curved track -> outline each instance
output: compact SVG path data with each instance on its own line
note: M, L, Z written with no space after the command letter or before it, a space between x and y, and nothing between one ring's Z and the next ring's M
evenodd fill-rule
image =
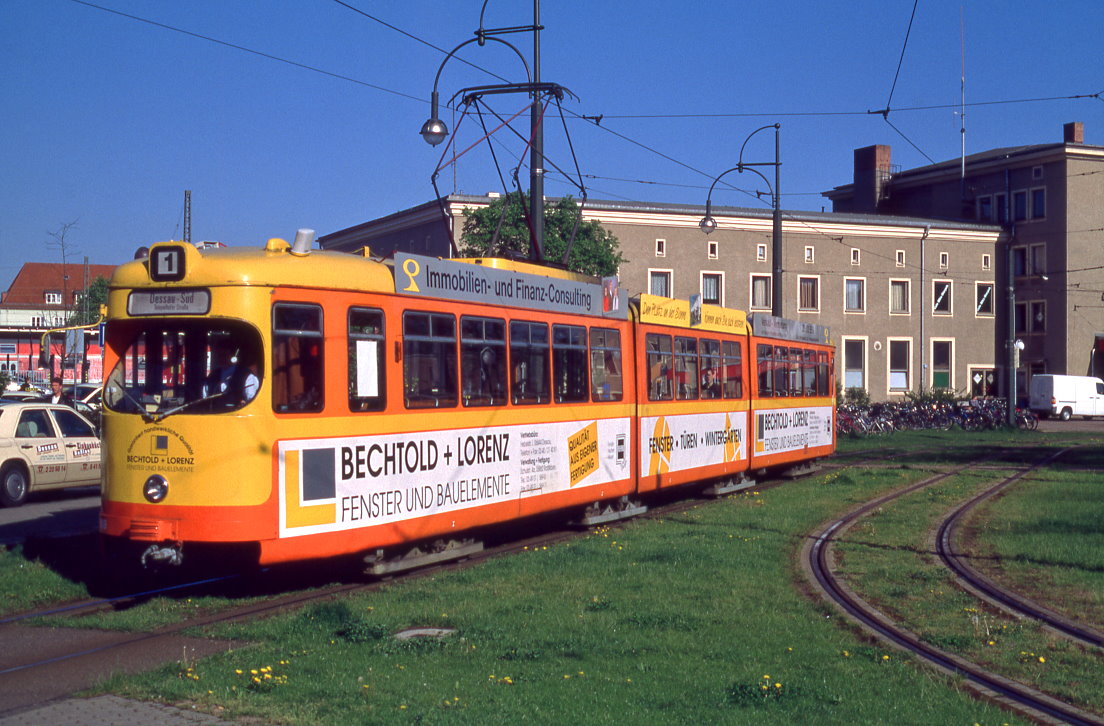
M991 672L976 664L923 642L914 634L899 626L848 588L833 572L832 544L850 527L870 512L894 500L926 488L973 467L974 463L934 476L866 503L841 518L830 523L809 537L802 551L802 563L810 578L834 604L843 610L845 614L881 639L918 656L946 672L962 678L977 692L1009 708L1041 722L1099 726L1104 725L1104 719L1033 689ZM968 502L955 517L953 512L946 523L946 533L941 526L940 538L951 542L953 526L970 507ZM1016 473L989 489L994 493L1017 481L1030 471L1044 464L1040 463ZM961 563L962 557L951 557Z
M955 575L962 587L973 594L1017 616L1034 619L1047 628L1086 646L1104 647L1104 633L1076 622L1049 609L1007 590L980 573L970 565L970 556L957 549L958 534L967 516L976 506L997 495L1027 474L1026 469L979 494L950 512L939 524L935 537L935 551L943 562ZM1044 464L1062 455L1067 449L1056 454Z

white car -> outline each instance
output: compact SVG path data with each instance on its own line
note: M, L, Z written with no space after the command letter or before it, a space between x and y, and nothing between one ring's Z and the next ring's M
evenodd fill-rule
M31 492L70 487L99 485L101 476L101 450L100 441L92 424L71 407L43 402L5 402L0 405L0 505L8 507L20 506Z

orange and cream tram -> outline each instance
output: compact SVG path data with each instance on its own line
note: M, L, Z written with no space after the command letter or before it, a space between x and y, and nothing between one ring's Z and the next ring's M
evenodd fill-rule
M632 304L614 282L506 260L448 260L405 254L386 261L269 241L263 248L198 249L180 242L158 243L145 259L122 265L111 279L105 353L104 484L100 528L106 547L140 555L143 562L179 562L188 553L212 549L225 559L236 553L250 563L269 563L361 553L386 570L385 557L411 546L449 542L429 557L460 555L478 544L452 544L476 528L555 510L577 510L589 524L639 511L639 495L663 487L713 480L729 482L746 470L813 459L833 451L832 352L823 327L802 338L790 321L770 318L768 333L753 333L743 313L704 304L691 317L688 303L643 296ZM771 357L759 359L756 346L770 345Z

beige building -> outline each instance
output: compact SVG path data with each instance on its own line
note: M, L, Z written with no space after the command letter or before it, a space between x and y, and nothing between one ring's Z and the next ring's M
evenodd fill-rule
M830 327L838 348L837 373L844 386L865 389L874 400L901 398L906 392L936 387L976 394L994 394L1000 362L996 355L996 257L1004 238L1001 227L986 223L853 214L783 211L782 315ZM705 206L648 203L588 201L584 214L616 236L626 261L620 272L621 284L632 296L642 292L684 298L701 294L703 301L754 312L770 312L772 285L772 219L770 210L713 207L717 228L707 236L699 227ZM374 254L385 256L397 251L438 256L449 256L449 224L459 231L464 209L489 204L491 197L454 195L320 238L322 248L352 251L368 245Z
M892 169L888 146L873 146L855 151L854 183L825 192L836 212L887 215L887 222L905 214L1000 225L1006 232L992 260L997 297L998 321L995 344L1000 369L1015 361L1009 343L1022 340L1017 379L1021 397L1032 374L1051 373L1104 376L1104 147L1085 144L1082 123L1065 124L1061 142L997 149L903 172ZM960 261L949 259L950 270L959 270Z

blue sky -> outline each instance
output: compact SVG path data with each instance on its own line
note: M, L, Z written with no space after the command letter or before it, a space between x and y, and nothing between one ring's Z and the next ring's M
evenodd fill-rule
M184 189L192 190L192 238L249 246L308 226L324 234L432 199L430 178L441 154L418 137L443 52L474 36L482 3L478 0L378 2L344 0L376 21L332 0L189 0L98 0L97 5L195 34L189 35L68 0L8 0L0 5L0 23L6 29L0 76L5 109L0 147L0 286L5 290L23 261L62 261L49 233L75 221L66 238L69 261L115 264L130 259L136 247L181 236ZM727 2L544 2L541 8L542 77L573 92L564 102L567 130L591 198L703 203L712 177L735 165L743 139L761 125L781 123L783 208L819 210L829 203L818 193L851 180L853 148L879 143L893 146L893 162L904 169L958 157L960 150L961 17L965 23L966 104L966 153L1004 146L1061 141L1063 122L1083 121L1087 143L1104 144L1104 101L1070 96L1104 92L1099 51L1104 5L1100 0L918 0L910 29L914 0ZM466 86L524 80L519 58L496 43L468 47L444 67L440 84L442 102ZM502 188L485 143L440 174L441 190L480 193ZM531 24L532 2L489 1L487 28ZM557 114L547 119L546 148L550 163L575 170L562 123ZM725 177L747 192L717 189L714 203L763 207L750 175ZM774 140L764 131L749 142L744 161L772 161ZM519 141L504 139L496 149L507 177L522 153ZM476 141L478 122L469 115L455 134L463 148ZM525 101L515 94L488 100L492 108L508 116ZM579 195L572 185L552 173L545 193ZM531 37L520 34L505 37L531 59ZM328 75L257 54L325 70ZM604 115L600 127L579 117ZM463 64L461 57L502 78ZM451 129L458 117L443 112Z

